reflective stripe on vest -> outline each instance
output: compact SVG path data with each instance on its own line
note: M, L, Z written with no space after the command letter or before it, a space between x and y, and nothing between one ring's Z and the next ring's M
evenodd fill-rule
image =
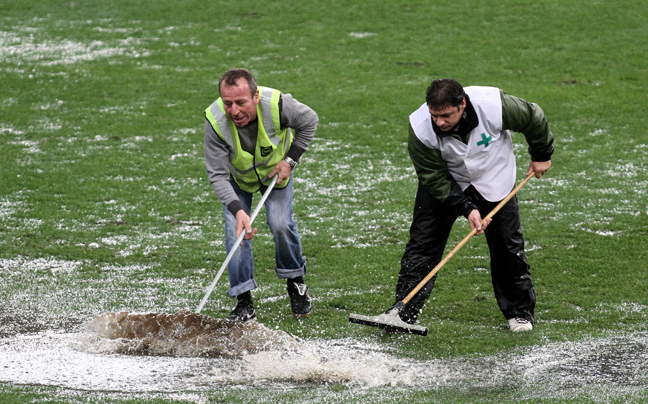
M256 192L260 187L261 183L270 184L269 174L277 163L283 159L292 142L292 134L290 128L281 129L279 107L280 91L265 87L259 87L259 102L257 106L258 126L257 138L254 155L242 149L238 131L234 123L228 119L221 98L215 101L205 112L207 118L218 135L229 146L233 152L228 163L228 168L238 185L246 192ZM276 188L283 188L289 183L285 181L280 185L275 185Z

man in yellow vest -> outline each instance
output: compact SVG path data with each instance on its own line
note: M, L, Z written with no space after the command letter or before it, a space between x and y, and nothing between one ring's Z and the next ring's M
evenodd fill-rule
M452 226L459 216L466 217L471 229L477 228L477 235L485 233L491 257L491 274L496 300L510 330L514 332L531 331L535 321L534 311L536 299L528 263L524 250L524 241L517 197L513 198L490 220L482 226L479 222L515 187L516 163L510 131L520 132L525 136L531 161L527 173L540 178L550 168L553 149L553 135L542 110L538 105L507 94L498 88L478 86L463 87L454 79L439 79L432 82L428 88L425 101L409 118L408 150L418 176L418 185L409 240L402 258L396 290L396 302L401 301L441 261ZM403 321L414 325L434 286L436 275L418 293L399 314Z
M293 315L298 318L310 316L312 309L312 299L303 278L306 272L306 263L302 256L302 246L296 223L293 219L293 188L292 173L315 135L318 123L318 116L312 109L296 100L292 96L270 88L257 86L255 77L246 69L231 69L224 74L219 83L220 96L205 112L205 162L210 183L222 205L225 218L226 250L228 254L242 231L246 232L242 245L237 249L228 266L230 285L228 296L237 298L237 304L228 318L244 322L256 318L251 292L257 285L255 280L251 241L257 230L249 225L253 194L257 191L264 192L274 176L278 176L277 183L265 202L268 224L275 243L276 273L279 279L287 279L287 288Z

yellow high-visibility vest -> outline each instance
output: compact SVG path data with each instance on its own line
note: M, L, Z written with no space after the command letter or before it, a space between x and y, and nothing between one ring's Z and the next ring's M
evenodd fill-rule
M254 155L242 149L238 131L236 125L228 119L221 98L218 99L205 110L205 114L218 136L230 146L231 150L228 168L236 182L242 190L250 193L255 192L260 188L261 184L268 185L271 180L268 176L277 163L281 161L292 144L293 136L291 128L281 128L279 107L280 91L265 87L258 87L259 93L259 102L257 106L258 130ZM275 185L275 188L282 188L288 185L288 181L283 181L281 185Z

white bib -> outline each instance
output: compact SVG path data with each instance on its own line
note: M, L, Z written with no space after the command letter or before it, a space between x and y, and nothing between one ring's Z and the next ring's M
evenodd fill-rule
M467 145L451 136L441 138L437 136L432 127L432 119L426 102L409 116L410 123L418 139L428 147L439 150L448 167L449 172L464 191L471 183L483 197L492 202L500 201L512 190L515 184L516 162L513 152L511 136L509 130L502 130L502 109L499 89L492 87L475 87L464 88L469 97L478 117L478 126L470 132Z

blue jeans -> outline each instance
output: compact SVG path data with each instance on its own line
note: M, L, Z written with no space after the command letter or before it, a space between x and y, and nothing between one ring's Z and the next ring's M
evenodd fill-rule
M305 262L302 256L302 249L296 222L292 219L293 209L293 182L291 177L287 187L279 189L274 188L266 199L265 204L267 223L274 239L276 264L275 271L279 279L286 279L302 276L306 273ZM231 298L254 289L258 286L254 279L254 267L251 240L244 240L235 252L228 265L230 288L227 293ZM227 254L229 254L237 239L236 234L236 217L230 213L225 205L223 205L225 219L226 247ZM251 215L253 194L243 191L232 178L229 179L247 215ZM262 186L260 192L264 193L268 187ZM252 224L252 228L258 227L256 220Z

